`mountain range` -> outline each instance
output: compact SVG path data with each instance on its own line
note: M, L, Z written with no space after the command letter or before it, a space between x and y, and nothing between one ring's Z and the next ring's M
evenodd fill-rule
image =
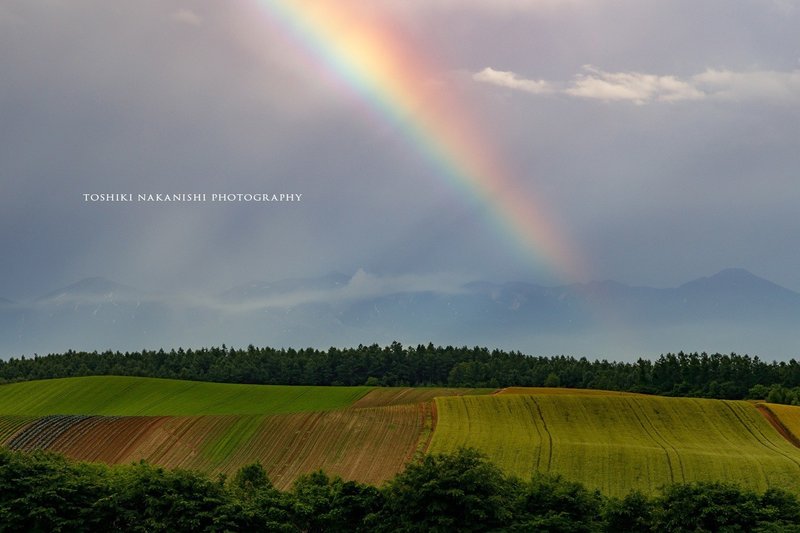
M672 351L710 351L748 353L773 360L799 356L800 294L740 269L730 269L671 288L634 287L611 281L549 287L530 283L493 283L489 281L425 283L371 276L361 271L352 276L334 273L321 277L247 283L217 294L151 293L101 278L89 278L23 303L0 298L0 358L76 350L130 350L218 345L245 346L249 344L292 347L324 347L393 342L488 346L540 355L562 354L613 359L629 359Z

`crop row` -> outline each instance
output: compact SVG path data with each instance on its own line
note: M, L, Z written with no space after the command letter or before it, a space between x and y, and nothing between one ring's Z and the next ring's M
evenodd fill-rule
M221 467L223 471L232 471L240 465L258 460L264 465L277 487L288 487L299 474L322 468L328 472L345 478L378 484L400 471L416 452L425 422L425 418L418 405L409 404L375 408L356 409L328 412L266 417L248 445L239 447Z
M48 445L48 449L55 451L62 452L67 449L75 443L80 442L94 434L98 426L111 422L120 417L96 416L89 416L77 422L69 427Z
M10 439L6 444L10 449L19 450L23 450L48 449L58 438L72 427L90 418L89 416L81 415L51 415L37 419L23 430Z
M35 418L30 416L12 415L0 416L0 444L5 444L6 441L12 438L26 426L35 420Z
M15 449L48 449L61 452L74 459L115 463L127 463L143 459L162 466L198 469L211 473L222 472L231 474L243 465L257 461L263 464L276 486L286 488L301 474L321 469L351 479L378 484L399 472L418 450L426 445L433 425L431 407L429 403L267 416L261 415L223 415L164 417L119 417L68 415L51 415L35 420L8 442Z
M142 444L150 441L158 427L166 421L169 417L99 417L98 422L88 431L69 439L65 439L59 442L57 450L74 459L92 461L97 461L113 464L124 464L148 458L147 454L141 453Z

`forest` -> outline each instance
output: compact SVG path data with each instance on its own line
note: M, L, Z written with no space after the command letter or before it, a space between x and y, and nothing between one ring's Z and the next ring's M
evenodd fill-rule
M634 362L621 362L565 356L533 356L514 351L490 350L486 348L424 345L406 346L396 342L386 346L362 345L354 348L292 349L249 346L243 350L224 346L198 349L146 350L131 352L68 352L43 356L15 357L0 362L0 382L98 375L141 376L217 382L258 384L485 387L540 386L625 391L664 395L732 399L758 398L777 403L800 404L800 364L795 360L766 362L750 355L693 353L664 354L653 360L641 358Z
M653 497L635 491L622 498L609 498L560 477L538 474L526 480L507 476L473 449L460 449L453 454L428 454L379 488L333 477L319 471L300 477L288 492L275 489L258 462L243 467L228 479L221 475L215 480L193 471L167 470L144 463L110 467L98 464L70 462L58 455L41 452L29 454L0 450L0 527L4 531L288 531L329 532L380 531L530 531L569 532L800 531L800 504L794 495L776 488L758 494L724 483L672 484Z

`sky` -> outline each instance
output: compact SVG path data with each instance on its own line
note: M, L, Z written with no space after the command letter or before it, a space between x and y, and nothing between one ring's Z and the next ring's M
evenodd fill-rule
M454 279L518 280L547 284L612 279L626 284L669 287L731 267L741 267L800 292L800 2L789 0L385 0L184 0L3 0L0 13L0 297L25 301L92 275L149 290L221 290L250 281L361 272L393 280ZM87 202L83 194L280 193L303 195L297 202Z

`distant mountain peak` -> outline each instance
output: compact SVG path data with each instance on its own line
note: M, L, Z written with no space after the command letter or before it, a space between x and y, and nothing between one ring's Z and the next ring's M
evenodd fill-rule
M726 268L710 276L700 278L689 282L690 283L702 281L709 282L744 282L761 281L766 282L768 281L757 276L744 268Z
M768 280L760 277L743 268L728 268L722 270L711 276L697 279L680 286L679 289L733 290L756 290L763 291L792 293L793 291Z
M749 271L743 268L726 268L709 277L715 279L726 279L730 280L747 279L762 279L757 276Z
M69 286L71 287L78 288L87 288L104 287L121 285L101 276L96 276L94 277L88 277L80 280Z

